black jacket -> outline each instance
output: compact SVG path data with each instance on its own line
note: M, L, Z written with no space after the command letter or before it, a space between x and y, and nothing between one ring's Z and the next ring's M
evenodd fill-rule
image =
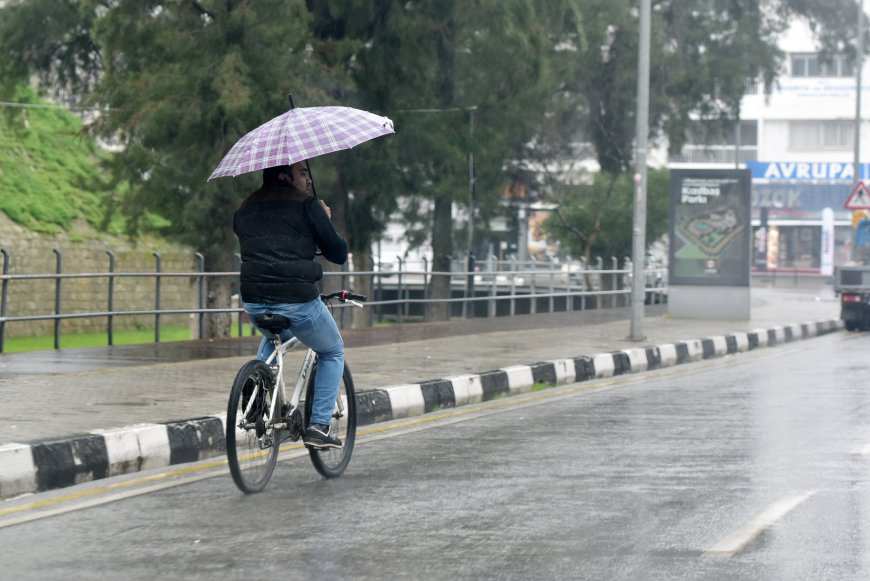
M326 259L337 264L346 263L348 251L346 242L335 230L328 216L315 197L288 186L280 185L267 185L251 194L234 214L234 231L240 242L242 263L241 268L241 296L245 303L299 303L311 301L320 295L315 283L322 278L322 267L313 260L318 247Z

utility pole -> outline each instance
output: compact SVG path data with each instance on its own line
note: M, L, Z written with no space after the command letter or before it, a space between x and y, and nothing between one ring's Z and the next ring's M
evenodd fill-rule
M860 148L861 126L862 71L864 58L864 0L859 0L858 23L857 31L856 78L856 103L855 116L854 139L854 184L861 180L862 176L860 170Z
M468 277L466 283L466 296L473 297L474 293L474 268L475 264L474 249L474 236L476 204L475 187L475 178L474 155L473 141L474 121L474 113L477 107L472 106L467 108L469 115L469 147L468 156L469 188L469 202L468 233L467 240L468 250L467 265ZM463 301L463 318L468 318L469 308L473 314L473 306L468 303L468 301Z
M420 114L438 114L446 112L469 112L469 149L468 153L469 191L469 199L468 234L467 238L468 250L467 264L468 275L466 283L466 290L467 296L471 296L474 291L474 276L472 270L474 263L473 251L474 237L474 220L476 211L475 174L475 167L473 145L474 121L474 112L478 109L477 105L462 107L435 108L417 109L403 109L396 112ZM469 302L463 301L462 317L467 318Z
M646 228L647 152L648 133L650 65L651 0L640 0L640 27L637 91L636 136L634 212L633 225L631 327L629 339L639 341L644 340L645 265Z
M469 182L469 201L468 234L467 241L469 257L473 254L474 234L474 220L476 208L475 183L474 149L473 146L474 120L474 113L477 108L475 105L467 108L469 115L469 143L468 160Z
M858 182L862 180L860 157L861 117L861 109L862 83L864 56L864 0L859 0L859 6L857 26L856 53L856 102L854 128L854 174L853 185L857 186ZM852 234L851 259L855 261L857 254L855 245L856 239L856 230L853 228Z

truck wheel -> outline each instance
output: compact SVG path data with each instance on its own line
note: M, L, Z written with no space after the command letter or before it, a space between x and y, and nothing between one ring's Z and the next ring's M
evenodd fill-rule
M858 322L854 321L846 321L845 324L847 331L855 331L859 330L859 326Z

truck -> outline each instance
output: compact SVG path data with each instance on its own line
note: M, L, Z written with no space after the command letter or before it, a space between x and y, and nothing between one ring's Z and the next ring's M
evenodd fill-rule
M849 331L865 331L870 330L870 266L860 265L844 265L835 267L833 285L835 294L840 297L841 311L841 318Z

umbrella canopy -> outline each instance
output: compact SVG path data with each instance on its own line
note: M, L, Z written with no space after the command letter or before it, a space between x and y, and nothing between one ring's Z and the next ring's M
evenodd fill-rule
M230 177L271 167L291 164L325 154L353 147L366 141L395 132L392 121L388 118L350 107L331 106L294 108L253 130L244 136L232 147L209 177L209 181L219 177Z

